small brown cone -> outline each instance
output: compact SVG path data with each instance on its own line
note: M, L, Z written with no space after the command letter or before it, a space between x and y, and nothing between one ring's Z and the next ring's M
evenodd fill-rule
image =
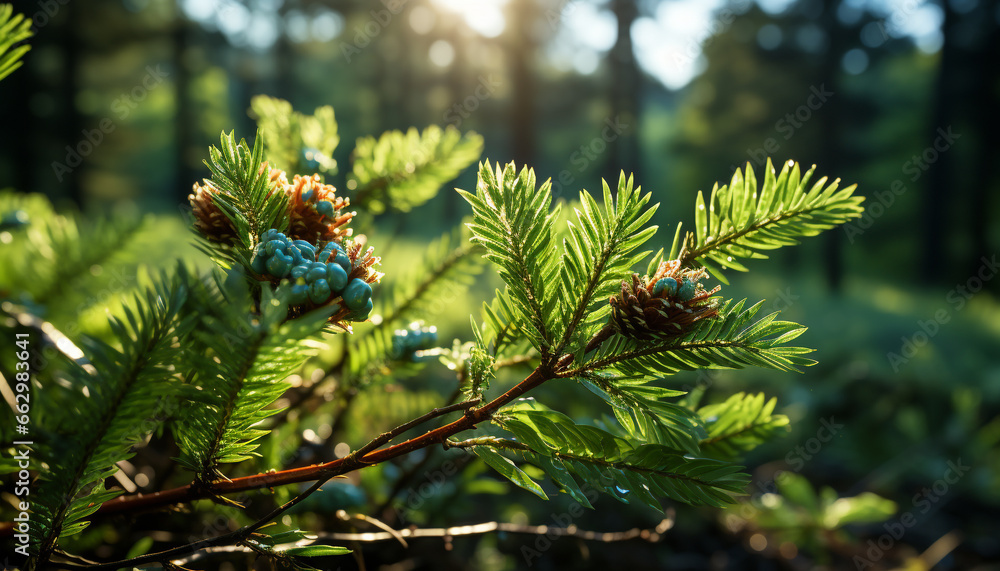
M191 205L195 228L209 241L224 244L234 244L237 238L235 230L231 222L214 202L212 196L218 192L215 186L206 178L203 185L197 183L193 184L193 191L188 198Z
M678 260L662 262L653 276L648 277L633 273L630 279L623 280L620 294L609 298L612 311L610 322L621 335L640 340L658 340L674 338L689 333L700 321L718 316L718 303L710 297L720 290L719 286L706 291L698 281L708 276L703 269L682 269ZM653 294L655 282L664 278L672 278L680 285L686 280L694 285L694 294L685 301L676 291Z

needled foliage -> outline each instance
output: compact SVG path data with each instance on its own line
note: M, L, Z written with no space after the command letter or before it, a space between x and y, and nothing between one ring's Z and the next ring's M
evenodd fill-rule
M148 553L152 542L135 544L128 560L109 562L111 568L167 563L210 546L249 552L285 568L311 569L303 558L340 556L350 551L296 528L305 505L324 505L325 495L304 503L329 479L422 451L427 462L434 444L461 451L543 500L561 492L590 508L593 489L625 502L660 510L664 501L719 507L733 502L749 482L739 458L788 429L774 397L742 393L700 405L672 383L677 371L756 368L798 372L814 363L795 342L806 328L761 310L764 303L727 298L723 271L748 269L738 260L752 259L859 216L861 197L789 162L777 173L768 162L760 185L750 166L695 203L695 232L677 231L669 248L649 223L658 206L627 173L570 203L554 203L550 185L526 166L481 162L474 191L458 191L472 209L463 226L443 233L409 268L382 268L373 243L392 239L372 225L388 209L405 212L425 202L481 156L482 139L448 127L359 138L342 181L331 155L340 142L332 108L323 107L306 116L279 99L257 97L251 107L260 128L251 145L228 132L208 152L209 179L190 196L199 248L219 264L213 271L197 272L182 264L153 276L123 308L112 311L106 339L62 335L42 317L77 276L117 255L118 244L140 230L138 221L81 224L75 216L55 213L44 201L0 196L8 237L20 247L2 252L0 333L27 326L51 338L64 357L38 373L33 430L39 431L29 569L82 561L64 551L68 537L99 521L103 511L152 510L205 498L227 505L241 526ZM434 323L490 263L503 282L466 339L439 339ZM125 462L158 459L147 441L177 450L163 494L125 495ZM428 383L403 383L430 366L454 372L448 398ZM276 487L250 510L231 493ZM569 416L572 397L608 414ZM0 73L12 67L7 40L0 40ZM385 495L384 512L407 482L402 475ZM543 390L520 398L544 384L560 385L560 401ZM0 9L0 32L12 28L8 10ZM317 526L334 521L312 507ZM369 471L384 479L400 470ZM296 454L280 453L288 440Z
M798 238L812 236L861 215L863 198L853 195L856 185L840 189L838 179L828 183L827 177L822 177L810 186L816 167L811 167L803 175L798 164L792 161L785 163L777 176L769 158L765 167L763 184L759 185L752 167L748 164L744 172L737 169L728 185L714 185L707 203L700 190L696 201L695 232L688 234L683 243L679 239L682 228L679 224L670 257L680 254L682 264L696 263L703 266L720 281L727 283L721 270L728 269L747 271L738 258L767 258L760 250L771 250L798 243Z
M15 14L12 5L3 3L0 7L0 81L24 64L21 59L30 49L30 45L20 43L32 36L31 26L32 22L22 14Z
M183 360L183 348L178 342L192 326L192 319L181 316L181 309L187 298L189 276L180 270L172 277L164 277L160 285L136 297L131 308L125 309L123 318L111 320L117 347L95 340L86 340L88 363L67 366L68 381L49 392L64 391L64 395L50 394L48 404L42 404L40 423L46 435L39 457L48 468L42 472L33 504L37 518L32 530L32 549L40 561L45 561L54 549L58 538L77 533L89 524L85 518L122 491L105 490L105 480L117 470L116 463L132 457L132 447L155 429L172 407L176 407L179 385L173 363Z
M260 94L251 99L251 114L256 120L261 133L267 143L267 157L272 166L292 173L303 173L310 171L333 175L337 173L337 162L332 156L340 141L333 107L323 106L316 109L312 115L306 115L293 110L291 104L287 101Z
M443 128L432 126L420 132L412 128L406 132L396 131L388 132L377 138L367 137L358 140L354 153L354 165L348 188L356 192L356 204L372 214L378 214L390 209L406 212L426 202L435 195L443 184L453 179L463 170L479 158L483 145L482 137L471 132L464 135L454 127Z
M523 404L502 410L492 421L517 439L486 437L452 444L471 449L510 481L543 497L539 484L498 452L516 453L548 474L556 485L579 499L578 480L624 501L635 499L658 508L658 497L717 506L729 501L747 479L729 461L779 433L788 418L771 415L776 402L736 395L726 402L696 410L672 400L685 393L662 386L663 379L683 370L758 367L791 372L815 362L802 356L812 350L788 345L806 330L802 325L777 319L777 313L758 316L763 301L747 306L746 300L726 300L703 287L704 267L716 275L721 271L711 263L726 256L725 268L744 269L732 256L763 257L753 249L774 249L859 215L861 198L852 196L854 186L837 192L835 183L825 187L825 178L806 190L813 168L802 178L797 165L789 162L777 177L768 163L763 189L759 190L752 168L736 173L730 185L714 189L708 214L700 197L696 206L698 234L682 239L679 228L668 262L661 251L650 260L644 277L632 271L650 252L637 251L657 230L646 225L655 207L646 207L649 199L622 173L615 193L604 183L602 208L588 191L581 192L575 218L557 234L548 182L537 186L532 170L482 164L476 194L462 192L474 210L470 228L507 284L492 303L483 306L494 354L521 338L537 351L550 376L575 380L607 402L618 423L610 432L551 411L525 410ZM608 317L614 304L637 308L609 321ZM479 350L487 354L490 344L477 334ZM561 239L562 256L552 254Z
M214 315L203 308L199 327L192 333L190 343L194 350L189 361L192 370L189 384L181 392L188 403L176 417L175 436L181 451L178 461L205 482L224 476L218 469L219 464L240 462L252 458L259 439L269 432L256 427L265 419L280 411L269 406L284 393L288 386L283 381L323 347L316 339L330 315L329 310L321 310L291 321L285 321L288 309L276 299L264 300L260 316L252 315L250 293L244 288L230 286L237 291L217 291L222 285L212 289L205 285L198 301L203 304L220 308Z

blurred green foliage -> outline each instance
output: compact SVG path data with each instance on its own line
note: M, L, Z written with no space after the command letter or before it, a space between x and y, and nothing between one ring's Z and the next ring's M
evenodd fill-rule
M1000 243L996 174L979 166L996 158L993 115L983 102L996 100L996 23L991 2L942 2L942 47L919 51L909 37L886 36L876 45L858 44L864 26L892 23L894 15L846 2L793 2L787 11L772 14L751 3L701 45L705 71L676 93L643 74L633 116L612 100L622 60L602 51L596 70L587 74L553 66L543 55L566 47L562 27L584 3L537 2L534 27L510 12L506 31L496 39L476 36L452 13L416 0L350 64L337 48L371 20L369 4L338 3L342 34L325 43L291 25L290 11L327 18L317 3L285 2L281 10L289 25L270 52L233 42L215 27L191 20L174 1L126 2L103 0L79 7L63 5L38 31L23 67L0 84L0 112L12 135L0 141L0 184L52 196L56 210L42 196L5 191L0 197L0 216L23 212L29 223L0 229L0 294L8 304L28 308L74 339L85 333L111 341L106 314L121 315L122 297L178 258L204 270L211 263L192 247L185 220L173 213L193 182L207 175L202 151L223 129L249 130L251 94L285 96L297 109L338 108L337 138L351 141L364 134L448 122L459 104L461 125L484 134L486 154L502 159L528 150L514 134L514 110L526 99L535 110L533 163L567 198L583 187L594 189L630 155L637 161L637 178L662 206L656 220L670 224L693 204L698 187L758 158L771 138L778 158L812 162L861 183L863 194L888 196L862 235L842 236L839 257L823 242L776 254L768 277L756 271L729 290L734 297L771 298L784 319L810 322L801 343L816 348L820 364L803 377L770 372L679 374L666 388L695 387L706 406L722 406L723 396L740 391L777 398L774 413L791 419L788 436L753 452L754 492L773 493L776 472L792 470L846 498L874 492L910 511L914 496L943 477L950 461L961 459L973 467L902 539L892 562L926 548L953 528L965 529L968 538L944 564L951 569L1000 557L988 544L1000 498L1000 381L998 281L989 281L960 307L948 294L964 286ZM507 521L543 522L566 505L538 506L529 495L483 474L477 462L423 496L419 488L454 452L434 452L364 472L364 480L331 484L328 509L380 507L399 471L416 469L414 488L401 491L384 516L431 526L473 520L478 513L501 513ZM744 549L702 512L680 507L677 524L660 545L588 546L587 557L569 541L557 542L546 556L593 566L708 563L712 552L729 554L730 566L739 566ZM410 215L385 214L367 235L400 276L421 276L427 240L458 223L465 212L451 192L434 202L402 194ZM431 366L360 395L339 427L345 441L356 442L432 404L433 395L451 388L452 375ZM322 399L305 419L296 415L262 444L262 466L314 458L310 435L327 435L348 395L325 384ZM443 343L468 336L468 319L501 282L488 271L467 290L459 287L433 319ZM498 536L456 541L457 551L479 568L514 568L528 539ZM933 168L913 170L913 157L934 144L935 129L953 124L963 138ZM57 179L52 169L108 118L115 126L71 174ZM605 529L654 524L660 515L630 507L614 517L577 519L578 526ZM637 153L592 150L614 146L600 136L607 120L618 115L639 144ZM428 62L427 51L438 39L454 43L457 60L445 69ZM860 48L871 58L867 70L854 76L840 67L845 50ZM351 145L338 145L326 134L326 166L350 164ZM95 547L117 532L97 529L83 532L72 548ZM337 363L345 347L336 343L302 379ZM436 31L421 35L412 26L419 8L432 11ZM810 453L823 420L844 425L835 436ZM849 525L851 543L885 533L879 526ZM835 294L825 273L835 259L843 259L844 278ZM757 41L766 25L777 28L785 40L773 50ZM595 396L564 412L601 419ZM162 82L142 86L150 65L167 71ZM805 49L809 31L819 30L827 49ZM816 110L808 105L814 88L834 94ZM527 29L544 31L540 43L514 42ZM523 370L500 370L495 383L505 387ZM786 118L804 106L811 116L798 127ZM527 60L535 71L528 82L513 72ZM556 400L570 394L567 387L551 386L543 393ZM495 85L487 99L474 96L480 84ZM369 180L378 180L374 138ZM639 3L647 20L660 3ZM507 48L513 43L534 48L523 55ZM605 16L628 2L596 8ZM307 159L289 150L282 155L289 162ZM383 291L404 291L413 283L404 281ZM895 179L906 183L902 194L890 190ZM858 9L858 20L832 17ZM936 240L945 248L936 254L925 246ZM454 184L471 189L470 174ZM206 516L218 508L198 505Z

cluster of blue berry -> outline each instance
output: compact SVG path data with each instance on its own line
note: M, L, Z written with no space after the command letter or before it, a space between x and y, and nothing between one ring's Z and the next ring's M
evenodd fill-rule
M420 323L412 323L409 328L396 330L392 339L391 357L396 360L408 359L415 362L423 360L426 356L418 356L416 352L430 349L436 346L438 339L436 326L422 327Z
M367 318L373 307L371 286L364 280L359 278L349 279L352 268L351 258L337 242L329 242L317 253L314 245L302 240L293 240L271 228L264 234L254 253L250 268L258 274L283 280L281 284L290 284L290 302L295 305L312 304L321 305L338 296L342 297L344 306L353 312L351 316L354 320Z
M651 294L655 297L660 297L661 294L667 297L677 297L680 301L685 302L690 300L695 296L697 283L686 278L682 278L682 282L679 285L676 279L669 277L665 277L656 281L652 289Z
M312 207L320 214L327 217L332 218L335 216L336 209L334 203L328 200L318 200ZM308 203L312 201L315 195L314 190L310 188L301 193L301 198L303 202Z

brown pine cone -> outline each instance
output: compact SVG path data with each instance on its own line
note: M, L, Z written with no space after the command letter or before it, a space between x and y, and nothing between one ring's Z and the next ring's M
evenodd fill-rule
M219 191L207 178L202 185L196 182L193 186L193 191L188 198L191 205L195 228L207 239L213 242L232 245L238 239L235 230L231 222L214 202L212 195Z
M662 262L653 276L648 277L633 273L630 280L623 280L620 294L610 297L612 312L610 322L620 334L634 339L645 340L656 340L667 339L687 334L698 322L718 316L718 302L710 298L721 289L719 285L711 290L705 290L699 280L708 277L704 269L682 269L678 260Z

